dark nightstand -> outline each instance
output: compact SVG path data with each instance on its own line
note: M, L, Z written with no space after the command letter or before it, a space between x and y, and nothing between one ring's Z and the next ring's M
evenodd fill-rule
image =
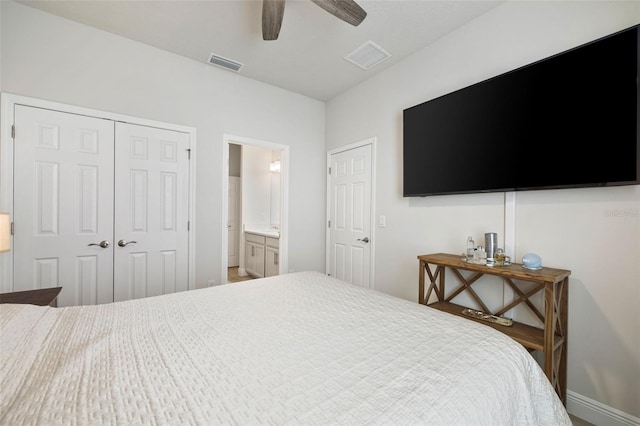
M0 304L10 303L11 304L29 304L41 306L48 306L57 307L56 299L62 288L63 287L56 287L52 288L48 288L14 292L0 294Z

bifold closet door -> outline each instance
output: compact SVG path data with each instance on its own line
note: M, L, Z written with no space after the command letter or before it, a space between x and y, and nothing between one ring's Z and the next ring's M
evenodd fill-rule
M114 284L114 300L118 301L188 290L188 258L189 154L189 134L174 131L118 122L116 126L115 162L116 166L115 181Z
M62 290L57 300L58 306L98 304L188 290L189 235L188 231L189 187L189 135L185 133L27 106L17 105L15 109L14 170L14 291L61 286Z
M60 286L64 287L57 299L58 306L80 305L104 303L113 301L113 241L114 121L32 107L15 105L14 170L14 245L13 249L14 269L14 291Z

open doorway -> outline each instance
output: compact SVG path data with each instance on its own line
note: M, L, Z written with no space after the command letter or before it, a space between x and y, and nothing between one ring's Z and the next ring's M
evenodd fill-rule
M253 278L282 274L288 272L288 174L289 146L264 141L230 135L225 135L223 145L222 240L222 283L235 282Z

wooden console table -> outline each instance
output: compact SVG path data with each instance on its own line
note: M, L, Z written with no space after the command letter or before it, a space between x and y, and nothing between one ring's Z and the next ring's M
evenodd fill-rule
M520 264L513 264L509 266L487 266L464 262L460 255L438 253L418 256L420 266L419 273L419 303L487 325L508 335L531 351L535 350L542 351L544 356L543 370L564 404L566 404L567 347L568 291L568 278L572 271L544 267L539 270L527 270ZM543 324L543 329L514 321L512 326L504 326L473 318L462 314L464 307L450 302L465 290L485 313L500 316L523 302ZM514 292L515 297L513 301L492 312L473 289L471 285L484 275L500 277ZM445 290L445 272L448 267L461 284L447 294ZM529 299L540 291L544 291L544 308L542 313ZM514 280L532 282L534 287L525 291L520 288ZM461 270L473 272L468 279L463 276ZM428 303L433 291L437 300L432 303ZM425 288L425 275L429 278L430 284ZM432 271L429 265L435 266L435 271Z

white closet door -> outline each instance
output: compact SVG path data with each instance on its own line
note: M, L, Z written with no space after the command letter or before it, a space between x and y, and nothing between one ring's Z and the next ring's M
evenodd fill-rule
M60 286L64 287L57 300L58 306L105 303L113 300L113 166L114 122L101 119L37 108L17 105L15 109L14 180L14 291Z
M188 290L188 265L189 147L189 135L185 133L117 122L116 127L115 158L116 167L115 180L114 286L114 300L118 301Z

